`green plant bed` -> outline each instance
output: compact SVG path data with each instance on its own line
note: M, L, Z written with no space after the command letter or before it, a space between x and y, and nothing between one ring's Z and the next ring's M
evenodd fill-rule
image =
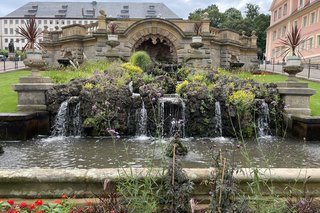
M30 71L24 71L17 71L2 73L0 75L0 112L16 112L16 109L18 97L16 92L12 89L12 85L18 83L20 77L30 75Z
M248 79L252 79L260 83L274 83L283 82L287 80L287 76L280 75L276 74L260 75L254 75L248 72L242 72L234 75L238 76L239 78ZM311 97L310 102L310 106L311 112L313 116L320 116L320 83L311 81L303 80L299 81L308 83L309 87L315 90L316 90L316 94L312 96Z

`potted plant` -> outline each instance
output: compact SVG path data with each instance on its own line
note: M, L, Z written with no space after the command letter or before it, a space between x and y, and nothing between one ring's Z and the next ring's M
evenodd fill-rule
M108 29L110 30L111 34L108 34L108 40L111 41L118 41L118 35L115 34L117 29L118 29L119 25L117 23L111 22L108 24Z
M287 57L287 66L299 66L301 65L301 61L299 56L302 56L299 50L298 51L298 46L302 43L306 41L306 38L303 38L301 34L301 29L297 29L299 28L296 26L292 26L291 31L287 32L285 36L285 37L280 39L279 43L285 47L285 49L280 56ZM286 56L290 53L293 54L290 56Z
M299 56L301 56L301 54L299 50L298 51L298 46L305 41L306 41L306 38L303 38L301 34L301 30L300 28L299 30L297 26L292 26L291 31L287 32L284 38L281 38L279 42L281 45L285 47L285 49L280 56L287 57L287 62L285 66L283 66L283 71L287 73L289 76L288 81L297 81L296 77L295 77L297 73L301 72L304 69L301 65L301 60ZM293 54L290 56L286 56L290 53Z
M201 32L202 34L202 27L203 23L201 22L198 22L194 23L194 33L196 35L192 37L192 42L195 43L201 43L202 41Z
M32 18L26 21L24 26L19 26L16 32L27 40L27 42L23 48L22 50L26 53L26 59L24 60L24 64L32 68L32 74L35 75L34 71L38 71L38 69L44 66L45 62L42 58L42 51L44 48L39 44L38 39L39 39L41 35L41 31L35 20L35 19Z

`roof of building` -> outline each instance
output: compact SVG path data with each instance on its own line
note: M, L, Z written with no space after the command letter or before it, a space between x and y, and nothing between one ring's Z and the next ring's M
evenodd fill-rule
M3 18L19 18L23 17L28 18L32 17L39 18L52 18L75 19L83 19L87 18L89 19L96 18L99 14L99 10L104 10L107 16L107 17L120 18L147 18L160 17L168 19L180 19L177 15L163 3L154 3L148 2L144 3L128 2L101 2L94 1L90 2L30 2L10 13Z

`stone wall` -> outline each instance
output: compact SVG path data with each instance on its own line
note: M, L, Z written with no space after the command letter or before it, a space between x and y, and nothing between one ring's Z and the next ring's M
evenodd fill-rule
M102 192L104 180L108 179L114 182L120 177L124 178L129 174L138 177L143 177L147 170L143 168L121 169L116 168L104 169L48 169L32 168L28 169L0 169L0 198L11 198L15 197L26 198L61 198L62 193L71 196L75 195L78 197L92 197L93 194L97 195ZM306 195L320 197L320 168L314 168L305 169L299 168L274 168L270 169L262 168L259 171L260 177L267 182L272 182L274 195L285 196L292 188L297 189L290 192L292 196L296 196L299 189L302 193L305 188ZM210 187L202 183L209 179L213 169L185 169L187 176L195 183L192 197L204 201L209 199L209 195ZM253 171L250 169L242 169L242 172L234 174L242 190L249 194L248 183L252 182L252 178ZM159 177L162 170L153 168L151 175ZM262 190L266 189L261 186ZM267 190L265 192L267 196Z

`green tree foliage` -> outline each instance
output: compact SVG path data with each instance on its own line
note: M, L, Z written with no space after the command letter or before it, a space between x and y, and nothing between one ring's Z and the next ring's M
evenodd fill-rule
M260 9L258 5L247 3L245 10L245 15L241 13L242 12L235 8L229 8L224 12L220 12L216 4L211 5L204 9L198 9L193 12L189 14L189 20L200 20L204 13L207 12L209 16L210 22L210 26L220 28L227 28L235 30L242 34L243 30L247 36L250 36L253 30L256 31L256 35L258 36L257 44L258 48L258 52L260 56L265 52L266 40L266 30L270 24L270 16L267 14L260 14Z

